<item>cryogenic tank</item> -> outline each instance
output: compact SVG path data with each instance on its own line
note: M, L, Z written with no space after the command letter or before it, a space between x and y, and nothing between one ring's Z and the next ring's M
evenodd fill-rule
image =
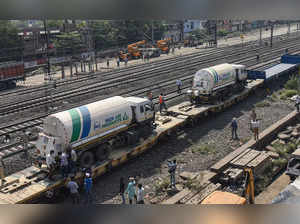
M194 90L198 90L201 94L209 94L214 90L220 87L227 85L234 84L236 79L234 66L230 64L222 64L220 65L219 65L200 70L195 74L193 84L193 88Z
M44 122L44 127L43 131L46 135L61 138L61 142L64 147L70 143L75 144L87 139L96 135L104 135L114 130L128 126L132 120L132 111L129 103L123 97L117 96L69 110L51 115L46 118Z

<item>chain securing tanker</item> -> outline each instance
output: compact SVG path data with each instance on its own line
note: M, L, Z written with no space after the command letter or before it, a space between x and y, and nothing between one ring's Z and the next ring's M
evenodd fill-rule
M199 70L196 73L193 80L192 88L187 91L187 95L189 96L191 103L199 104L202 103L216 103L217 101L221 101L225 99L225 97L229 96L244 89L247 83L247 73L244 65L230 64L227 63Z
M69 110L50 115L44 120L43 130L39 135L36 145L37 152L40 156L40 159L44 160L46 156L53 149L56 155L60 152L64 152L69 147L73 148L77 153L81 167L86 168L90 167L96 162L108 159L112 149L122 146L134 144L138 142L140 138L144 138L148 135L153 133L154 125L154 108L152 102L146 98L134 97L125 97L117 96Z

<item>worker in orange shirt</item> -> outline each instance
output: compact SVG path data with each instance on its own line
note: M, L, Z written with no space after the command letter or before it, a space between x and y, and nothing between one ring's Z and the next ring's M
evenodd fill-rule
M159 97L160 112L161 114L162 112L163 107L166 111L167 109L164 98L164 94L162 92Z

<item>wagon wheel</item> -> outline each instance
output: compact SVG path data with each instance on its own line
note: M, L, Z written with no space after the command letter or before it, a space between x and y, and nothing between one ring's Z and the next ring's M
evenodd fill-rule
M103 161L107 159L108 159L112 149L110 145L107 143L105 144L104 144L98 147L97 151L96 152L96 157L98 161Z
M95 159L93 153L92 153L88 151L84 152L80 157L80 166L84 168L88 168L92 166L94 163Z

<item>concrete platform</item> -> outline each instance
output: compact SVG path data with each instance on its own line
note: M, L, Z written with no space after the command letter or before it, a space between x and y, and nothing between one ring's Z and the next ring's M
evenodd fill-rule
M290 179L287 175L283 174L278 178L269 186L268 186L266 190L259 194L255 199L255 204L270 204L275 197L290 183Z

